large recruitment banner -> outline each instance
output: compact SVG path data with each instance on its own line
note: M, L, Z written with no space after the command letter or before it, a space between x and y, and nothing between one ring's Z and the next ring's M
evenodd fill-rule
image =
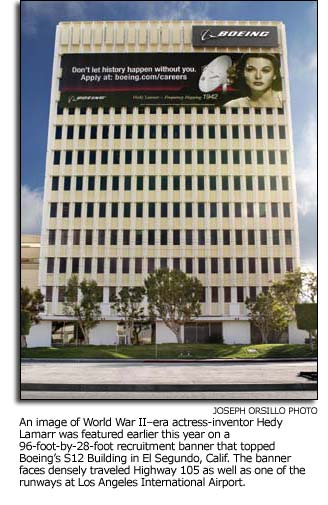
M227 54L209 53L139 53L102 54L64 54L61 61L62 75L60 82L60 105L72 107L99 106L191 105L259 106L278 107L282 105L280 66L279 56L273 54L255 53L231 53Z

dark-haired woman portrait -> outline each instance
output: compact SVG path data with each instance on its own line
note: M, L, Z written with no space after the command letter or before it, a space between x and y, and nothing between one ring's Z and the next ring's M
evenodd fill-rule
M238 88L240 92L245 95L240 98L232 100L224 104L225 107L282 107L282 95L281 91L282 87L279 62L276 56L272 54L255 54L249 53L243 55L237 65L230 70L230 81L234 87Z

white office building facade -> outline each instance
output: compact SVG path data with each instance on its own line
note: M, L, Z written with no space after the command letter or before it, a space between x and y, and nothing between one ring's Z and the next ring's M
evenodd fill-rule
M111 297L125 286L142 286L149 273L159 268L179 269L198 278L204 286L201 303L202 315L183 329L184 342L215 343L257 343L258 336L248 320L245 302L300 265L296 194L285 29L280 22L171 21L63 22L57 26L54 57L45 177L39 282L46 301L43 338L51 344L51 326L69 320L63 314L63 299L65 287L72 274L97 281L102 293L102 320L91 332L90 344L113 344L117 342L119 318L110 304ZM280 102L258 107L242 101L230 106L225 104L241 95L230 80L227 68L235 66L243 55L273 54L279 62L281 78ZM156 342L175 342L175 337L161 321L156 321ZM304 342L304 334L291 325L282 342ZM222 74L212 87L206 79L213 70ZM37 339L32 339L29 345L40 345Z

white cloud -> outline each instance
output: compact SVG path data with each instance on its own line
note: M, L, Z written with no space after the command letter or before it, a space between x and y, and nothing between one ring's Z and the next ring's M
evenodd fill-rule
M317 193L317 123L314 115L310 115L307 122L303 128L295 150L296 156L296 176L298 196L298 206L299 210L302 215L309 213L312 209L316 207Z
M43 192L39 189L32 189L23 184L21 192L21 229L22 233L40 233L41 231L42 212L43 200Z
M62 19L68 18L74 19L83 18L85 15L88 2L70 1L28 1L23 3L22 18L22 29L27 35L34 36L37 34L39 26L44 22L57 21L59 17Z

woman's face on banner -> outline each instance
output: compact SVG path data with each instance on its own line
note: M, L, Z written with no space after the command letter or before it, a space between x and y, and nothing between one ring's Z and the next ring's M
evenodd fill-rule
M244 75L246 84L251 90L256 91L261 91L263 92L270 88L271 88L273 81L276 77L273 65L271 61L267 58L257 57L249 57L246 62L244 70Z

